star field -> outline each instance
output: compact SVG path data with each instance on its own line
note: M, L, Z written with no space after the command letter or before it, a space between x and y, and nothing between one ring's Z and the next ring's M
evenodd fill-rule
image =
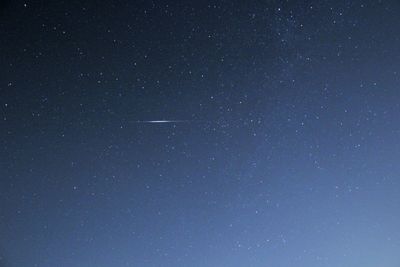
M396 1L274 1L17 1L2 1L0 10L0 267L134 266L193 267L319 267L397 267L400 263L400 123L400 15L400 3Z

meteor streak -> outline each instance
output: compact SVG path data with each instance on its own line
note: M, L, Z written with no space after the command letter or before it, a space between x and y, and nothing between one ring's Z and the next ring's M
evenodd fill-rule
M187 122L189 121L183 120L147 120L145 121L135 121L135 123L182 123Z

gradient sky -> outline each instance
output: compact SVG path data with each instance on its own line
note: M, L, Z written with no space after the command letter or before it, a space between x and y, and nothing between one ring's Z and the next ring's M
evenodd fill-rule
M344 0L288 1L149 1L24 1L1 1L0 13L0 267L117 267L128 266L151 267L400 267L400 1L352 1ZM145 123L163 120L171 121L163 123Z

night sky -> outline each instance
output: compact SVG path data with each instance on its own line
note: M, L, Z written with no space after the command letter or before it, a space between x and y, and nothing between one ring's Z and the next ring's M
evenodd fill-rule
M7 267L272 267L400 267L400 2L396 0L352 1L348 0L284 1L161 1L77 1L15 1L1 1L0 13L0 267Z

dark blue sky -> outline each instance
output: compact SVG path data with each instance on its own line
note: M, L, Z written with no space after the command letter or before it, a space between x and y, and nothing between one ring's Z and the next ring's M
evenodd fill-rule
M400 2L393 0L381 1L36 1L16 1L0 3L0 267L107 267L111 266L170 267L353 267L400 267ZM149 120L183 120L169 123L141 123Z

